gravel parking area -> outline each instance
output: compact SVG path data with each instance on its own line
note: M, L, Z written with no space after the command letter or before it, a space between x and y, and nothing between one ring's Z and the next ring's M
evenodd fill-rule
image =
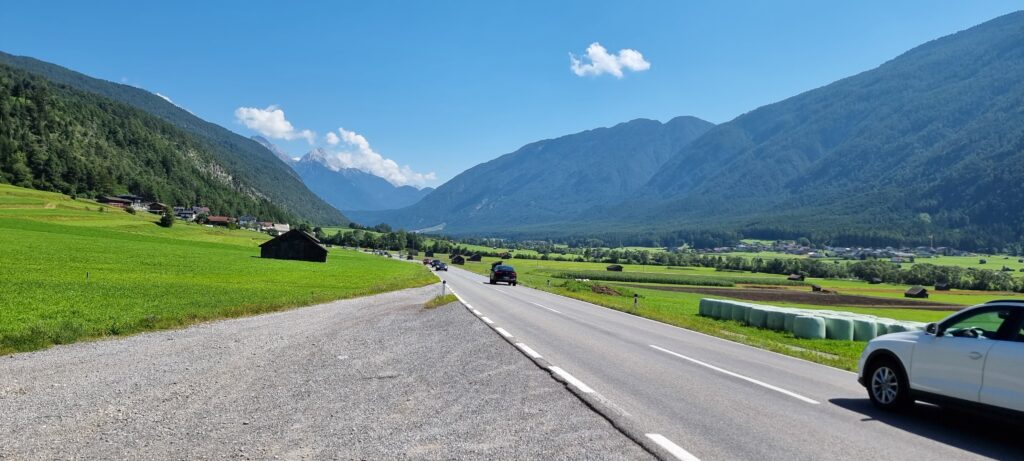
M651 457L458 304L427 310L421 305L439 291L437 285L247 318L207 323L185 329L58 347L43 351L0 357L0 459L206 459L210 458L357 459L645 459Z

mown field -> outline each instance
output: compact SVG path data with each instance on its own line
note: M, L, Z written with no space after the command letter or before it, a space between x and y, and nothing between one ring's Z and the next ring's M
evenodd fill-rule
M664 291L658 287L689 286L695 280L711 281L706 286L722 289L749 289L759 286L771 291L786 290L809 291L811 283L842 293L903 300L904 286L882 284L873 286L861 281L821 279L809 279L803 284L789 283L781 275L734 272L718 272L711 268L689 268L625 265L622 273L604 271L607 264L532 260L512 260L511 264L517 269L520 283L531 287L574 298L727 339L847 370L854 370L865 342L796 339L792 334L749 327L734 321L721 321L697 316L700 298L711 296L695 293ZM827 309L853 312L906 321L929 322L944 319L950 312L905 308L860 307L783 302L772 305L812 309ZM955 290L934 295L921 303L940 302L967 306L995 299L1013 298L1024 299L1021 294ZM463 268L486 276L493 258L484 258L482 262L467 262ZM572 278L560 278L565 275L587 276L590 282L579 282ZM634 309L633 295L638 295L638 307ZM611 288L594 291L594 285ZM734 299L727 296L713 296L717 298Z
M252 314L429 284L437 280L423 267L353 251L331 250L327 264L261 259L258 246L269 237L249 230L230 230L177 222L172 228L157 227L155 214L131 215L120 209L101 207L93 202L64 196L0 184L0 354L33 350L83 339L134 333L147 330L178 327L201 321Z

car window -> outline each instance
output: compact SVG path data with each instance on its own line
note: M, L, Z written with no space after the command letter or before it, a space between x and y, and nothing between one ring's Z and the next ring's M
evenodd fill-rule
M512 271L514 271L513 267L511 266L500 265L495 267L495 270Z
M1005 310L1001 310L982 312L957 320L956 322L946 326L944 336L963 337L985 339L997 339L997 334L1004 322L1011 318L1012 310L1009 309Z

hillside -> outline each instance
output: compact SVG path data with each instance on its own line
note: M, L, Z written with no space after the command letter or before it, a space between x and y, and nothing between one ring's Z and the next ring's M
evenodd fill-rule
M649 227L663 228L697 220L705 225L748 231L750 235L772 238L803 233L852 242L881 235L921 242L934 233L936 241L966 248L993 246L1020 241L1024 227L1024 210L1017 205L1024 196L1024 18L1024 13L1014 13L917 47L875 69L752 111L716 127L678 153L644 188L638 202L615 206L614 222L648 222L659 217L672 217Z
M132 193L172 204L209 206L213 212L238 216L247 213L279 221L292 220L294 214L261 197L259 192L234 181L229 172L194 138L158 118L95 94L74 90L65 86L52 84L41 77L0 64L0 160L0 182L38 189L56 191L92 198L102 194Z
M713 124L693 117L679 117L665 123L643 119L529 144L514 152L471 168L442 185L414 205L400 210L378 213L349 213L355 221L370 224L383 222L410 229L421 229L443 224L445 232L460 233L515 230L523 226L561 222L570 214L602 204L625 199L643 185L678 150L708 130Z
M236 191L252 200L266 201L290 215L320 224L345 224L349 221L338 211L323 201L304 186L297 174L276 158L273 154L256 142L231 132L217 125L204 121L158 96L141 89L93 78L65 68L31 58L15 56L0 52L0 63L38 75L54 83L98 97L94 101L98 104L107 99L138 109L129 116L141 119L144 114L160 119L176 131L175 135L187 140L196 152L215 166L219 176L230 178L230 184ZM134 120L123 120L125 124L138 125ZM58 94L72 93L62 87ZM82 190L94 190L91 185ZM78 155L90 155L79 151ZM141 123L152 124L149 120Z

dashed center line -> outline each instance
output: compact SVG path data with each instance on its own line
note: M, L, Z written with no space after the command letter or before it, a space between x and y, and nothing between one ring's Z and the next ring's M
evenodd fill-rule
M559 311L543 305L535 302L529 301L529 303L542 308L546 309L555 313L561 314L563 313Z
M507 338L509 338L513 336L501 327L497 327L496 330L498 333Z
M542 358L542 356L524 343L515 343L515 345L528 355L533 358L537 359L538 358Z
M701 361L686 356L651 344L650 347L677 357L708 368L736 378L741 379L766 388L789 396L808 403L818 405L820 402L801 395L758 380L741 375Z
M555 366L551 366L549 369L561 377L584 393L593 393L594 390L570 374L559 367Z
M662 435L658 434L650 433L645 435L657 444L673 455L673 456L682 461L700 461L699 459L684 449Z

